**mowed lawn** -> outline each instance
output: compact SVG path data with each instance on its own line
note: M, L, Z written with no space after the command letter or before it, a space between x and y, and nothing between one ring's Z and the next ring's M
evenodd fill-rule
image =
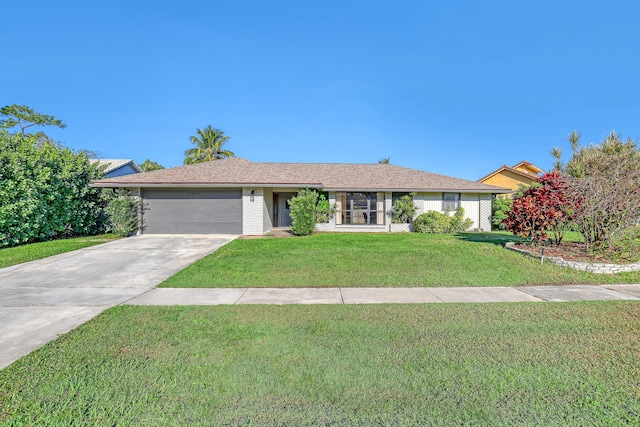
M629 300L573 303L450 304L383 305L116 307L0 371L0 425L284 425L483 425L640 425L640 304Z
M59 254L64 253L114 240L119 238L118 236L111 234L102 235L63 239L34 243L8 248L0 249L0 268L2 268Z
M541 265L540 261L505 249L503 245L506 241L515 240L513 236L497 233L466 233L458 235L418 234L411 233L389 234L334 233L290 238L238 239L193 264L162 283L159 287L429 287L538 285L551 284L591 284L640 283L640 272L611 275L598 275L560 267L548 261Z

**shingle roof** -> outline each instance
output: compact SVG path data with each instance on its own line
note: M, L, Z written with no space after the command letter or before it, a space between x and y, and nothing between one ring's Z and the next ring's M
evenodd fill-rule
M208 186L212 187L237 186L314 187L326 190L425 191L459 191L493 193L504 193L512 191L504 188L388 164L343 164L321 163L272 163L254 162L237 157L126 176L104 179L94 182L95 187L169 187Z

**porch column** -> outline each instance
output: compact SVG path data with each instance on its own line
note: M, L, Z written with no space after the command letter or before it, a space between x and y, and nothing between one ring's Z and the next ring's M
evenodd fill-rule
M328 199L329 205L330 207L335 209L336 207L336 192L331 190L328 194ZM335 229L336 223L336 217L337 213L335 213L329 216L329 227L331 230Z
M392 192L385 192L384 204L385 206L385 225L389 228L387 229L391 230L392 219L393 209L392 196Z

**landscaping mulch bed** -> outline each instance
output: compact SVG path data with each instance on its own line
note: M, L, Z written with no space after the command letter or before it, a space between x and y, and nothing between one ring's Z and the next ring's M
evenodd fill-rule
M559 245L552 245L534 246L526 243L514 244L513 247L531 252L540 256L544 250L544 257L559 257L569 261L573 261L595 263L607 263L624 264L636 262L640 259L637 254L633 255L629 254L623 257L614 251L608 251L593 253L587 253L584 244L572 242L564 242Z

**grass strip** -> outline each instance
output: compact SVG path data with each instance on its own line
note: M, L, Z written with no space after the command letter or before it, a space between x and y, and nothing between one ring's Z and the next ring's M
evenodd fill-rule
M470 425L636 425L640 424L640 344L636 335L640 327L640 303L628 301L570 303L398 305L146 307L124 306L114 307L93 320L0 371L0 422L4 425Z
M15 247L0 249L0 268L6 267L44 258L55 255L72 251L79 249L96 245L117 239L118 237L111 234L105 235L91 236L34 243Z
M292 238L238 239L191 265L165 281L158 287L193 287L198 288L223 287L438 287L570 284L640 283L640 272L600 275L560 267L550 262L541 265L540 261L505 249L503 244L515 237L501 233L464 233L459 235L391 234L334 233Z

